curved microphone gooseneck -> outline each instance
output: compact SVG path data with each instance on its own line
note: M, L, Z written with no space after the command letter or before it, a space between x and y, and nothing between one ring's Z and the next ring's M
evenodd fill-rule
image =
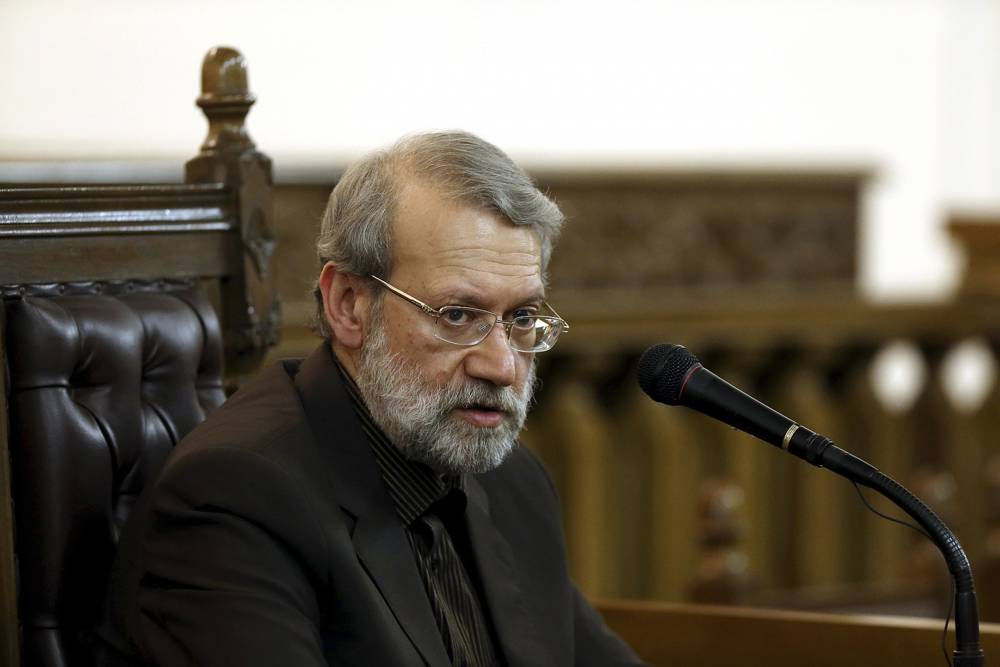
M945 558L955 584L955 612L956 646L954 653L954 667L978 667L984 664L984 655L980 645L978 612L971 564L954 534L929 507L905 488L870 464L834 445L831 440L796 423L736 388L703 367L695 355L679 345L660 344L649 348L639 360L638 380L641 387L653 400L669 405L680 405L693 409L778 447L818 467L826 468L850 480L867 487L886 497L910 516L923 528Z

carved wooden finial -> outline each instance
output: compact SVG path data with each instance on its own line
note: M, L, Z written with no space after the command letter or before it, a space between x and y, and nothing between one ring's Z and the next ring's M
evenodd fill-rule
M239 51L230 47L215 47L208 52L204 59L202 69L202 93L196 102L208 118L209 126L208 135L201 148L203 153L213 153L221 151L241 151L255 147L245 128L245 118L256 97L249 92L246 61Z
M231 257L242 256L242 267L236 267L222 286L222 315L226 348L226 372L228 380L238 383L239 379L256 370L258 363L277 339L280 322L280 311L272 262L275 245L272 198L273 182L271 160L257 149L245 130L244 120L255 98L248 90L246 62L238 50L228 47L215 47L205 56L202 71L202 93L197 101L209 121L208 135L198 156L188 161L185 168L185 182L191 184L224 184L238 203L236 225L230 237L234 245Z

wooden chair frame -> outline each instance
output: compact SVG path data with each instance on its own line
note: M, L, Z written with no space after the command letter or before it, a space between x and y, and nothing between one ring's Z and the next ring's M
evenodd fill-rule
M70 283L88 283L96 294L109 284L121 288L121 283L184 280L204 282L220 313L225 347L227 384L233 385L254 368L277 338L280 313L273 280L272 184L270 159L254 147L243 122L255 97L248 92L245 61L237 50L220 46L207 53L202 67L202 93L197 101L209 121L209 131L198 155L186 164L185 184L105 186L0 186L0 316L0 369L6 370L4 331L4 300L40 290L58 294ZM14 521L12 507L6 372L0 372L0 631L0 664L20 665Z

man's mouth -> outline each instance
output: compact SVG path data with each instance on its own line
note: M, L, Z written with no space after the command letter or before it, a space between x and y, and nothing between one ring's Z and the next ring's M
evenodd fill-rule
M482 427L495 427L501 424L507 413L496 406L492 406L481 404L471 404L456 408L457 413L464 419L475 426Z

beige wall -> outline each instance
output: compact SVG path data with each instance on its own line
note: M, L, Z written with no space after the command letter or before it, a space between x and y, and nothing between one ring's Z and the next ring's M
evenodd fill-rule
M876 167L880 175L866 195L861 264L862 288L875 298L943 295L952 289L961 267L942 230L943 212L957 206L1000 206L1000 3L983 0L750 0L615 2L432 0L425 2L304 0L296 3L96 0L1 0L0 9L0 160L86 158L156 160L159 166L190 157L203 135L203 120L192 105L200 57L211 44L232 43L250 58L252 86L261 99L249 119L252 134L276 162L279 177L332 169L366 149L414 129L459 126L480 132L533 167L671 165Z

